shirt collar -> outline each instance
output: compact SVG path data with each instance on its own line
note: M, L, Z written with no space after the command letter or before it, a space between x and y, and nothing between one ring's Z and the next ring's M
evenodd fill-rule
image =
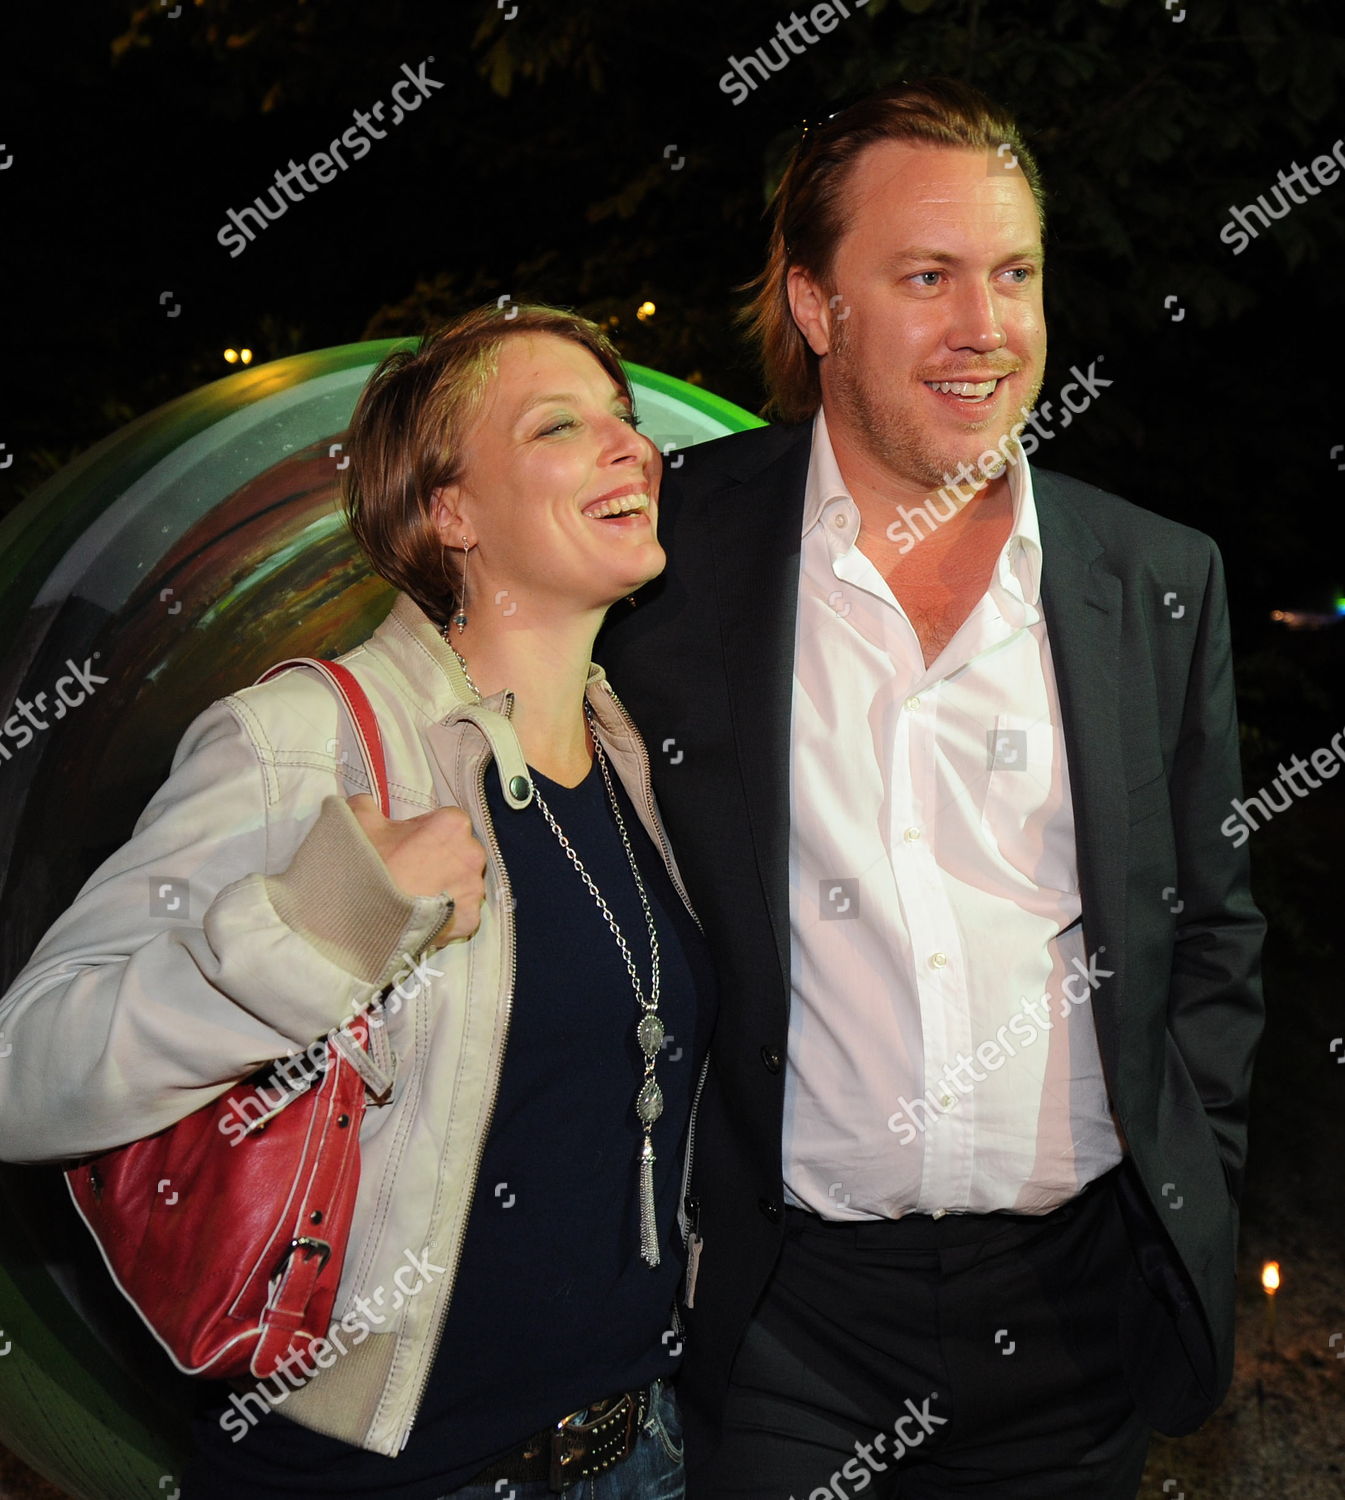
M802 535L806 536L821 520L823 512L830 502L839 500L849 503L853 509L853 500L842 476L830 440L823 409L819 406L815 419L802 522Z
M1007 604L1015 617L1027 607L1023 623L1030 623L1039 617L1042 550L1030 466L1016 444L1017 461L1007 465L1014 522L991 579L990 590L1002 608ZM824 412L820 406L815 418L802 521L802 537L821 524L827 511L845 509L849 514L849 525L825 529L834 554L851 550L858 534L858 510L841 474L829 436Z
M1013 507L1013 522L1011 532L996 564L991 587L1000 585L1022 604L1030 607L1031 619L1021 623L1031 623L1040 616L1040 592L1042 557L1039 523L1030 468L1019 447L1015 445L1018 460L1007 467Z

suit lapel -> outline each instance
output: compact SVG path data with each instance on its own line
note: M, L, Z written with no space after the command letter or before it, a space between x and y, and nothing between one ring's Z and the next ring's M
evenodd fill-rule
M710 527L721 641L740 776L752 831L755 859L774 936L782 977L787 989L790 973L789 839L790 831L790 746L801 522L813 427L806 423L778 456L754 472L734 477L713 499Z
M1123 975L1125 938L1125 875L1128 849L1128 805L1120 719L1120 647L1122 592L1120 579L1106 568L1099 543L1070 506L1066 482L1052 474L1034 471L1033 479L1043 550L1042 598L1060 702L1072 799L1085 940L1089 952L1101 952L1100 964ZM1097 991L1094 1003L1095 1023L1109 1078L1115 1076L1119 1019L1115 1007L1118 986L1106 985Z

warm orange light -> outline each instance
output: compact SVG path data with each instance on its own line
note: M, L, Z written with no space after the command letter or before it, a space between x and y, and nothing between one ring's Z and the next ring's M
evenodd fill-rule
M1280 1266L1277 1261L1269 1261L1264 1264L1261 1276L1261 1283L1268 1296L1273 1296L1281 1285Z
M239 357L238 351L232 348L228 348L224 352L223 356L227 363L236 363Z
M252 351L248 348L244 348L239 351L239 358L243 364L250 364L253 357Z
M656 305L651 301L644 301L637 309L636 314L637 318L642 321L647 321L654 316L656 309Z

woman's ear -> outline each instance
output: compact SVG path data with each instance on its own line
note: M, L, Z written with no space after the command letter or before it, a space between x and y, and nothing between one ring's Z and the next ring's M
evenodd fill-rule
M462 485L455 483L439 487L431 493L430 515L440 539L444 546L461 548L464 544L463 539L465 535L470 539L467 545L472 545L470 524L463 511Z

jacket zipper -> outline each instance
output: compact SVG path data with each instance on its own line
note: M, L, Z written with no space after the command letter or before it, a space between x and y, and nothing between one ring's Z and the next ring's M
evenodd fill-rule
M478 799L489 847L499 874L503 920L508 923L509 947L508 978L504 998L504 1032L491 1084L490 1105L478 1140L467 1197L469 1205L474 1199L479 1172L498 1097L498 1090L512 1017L512 1006L516 976L516 949L512 891L490 811L486 801L485 782L488 769L493 763L493 757L487 753L482 759L478 779ZM453 1262L445 1279L443 1299L436 1329L410 1413L403 1430L399 1452L405 1448L418 1416L443 1337L448 1311L451 1306L465 1235L459 1237ZM503 708L505 717L512 717L513 693L507 693Z
M684 1253L683 1298L689 1307L693 1292L696 1267L692 1258L699 1255L699 1243L693 1248L692 1240L699 1242L699 1203L690 1197L690 1187L693 1170L695 1135L698 1109L708 1073L709 1058L708 1053L702 1064L689 1117L680 1191L679 1224ZM675 1296L672 1311L672 1327L677 1337L682 1340L686 1333L678 1300Z
M703 1062L690 1113L681 1188L682 1220L682 1237L684 1248L688 1246L691 1236L698 1231L698 1208L694 1216L690 1204L689 1193L692 1174L697 1113L708 1072L709 1059L708 1054Z

